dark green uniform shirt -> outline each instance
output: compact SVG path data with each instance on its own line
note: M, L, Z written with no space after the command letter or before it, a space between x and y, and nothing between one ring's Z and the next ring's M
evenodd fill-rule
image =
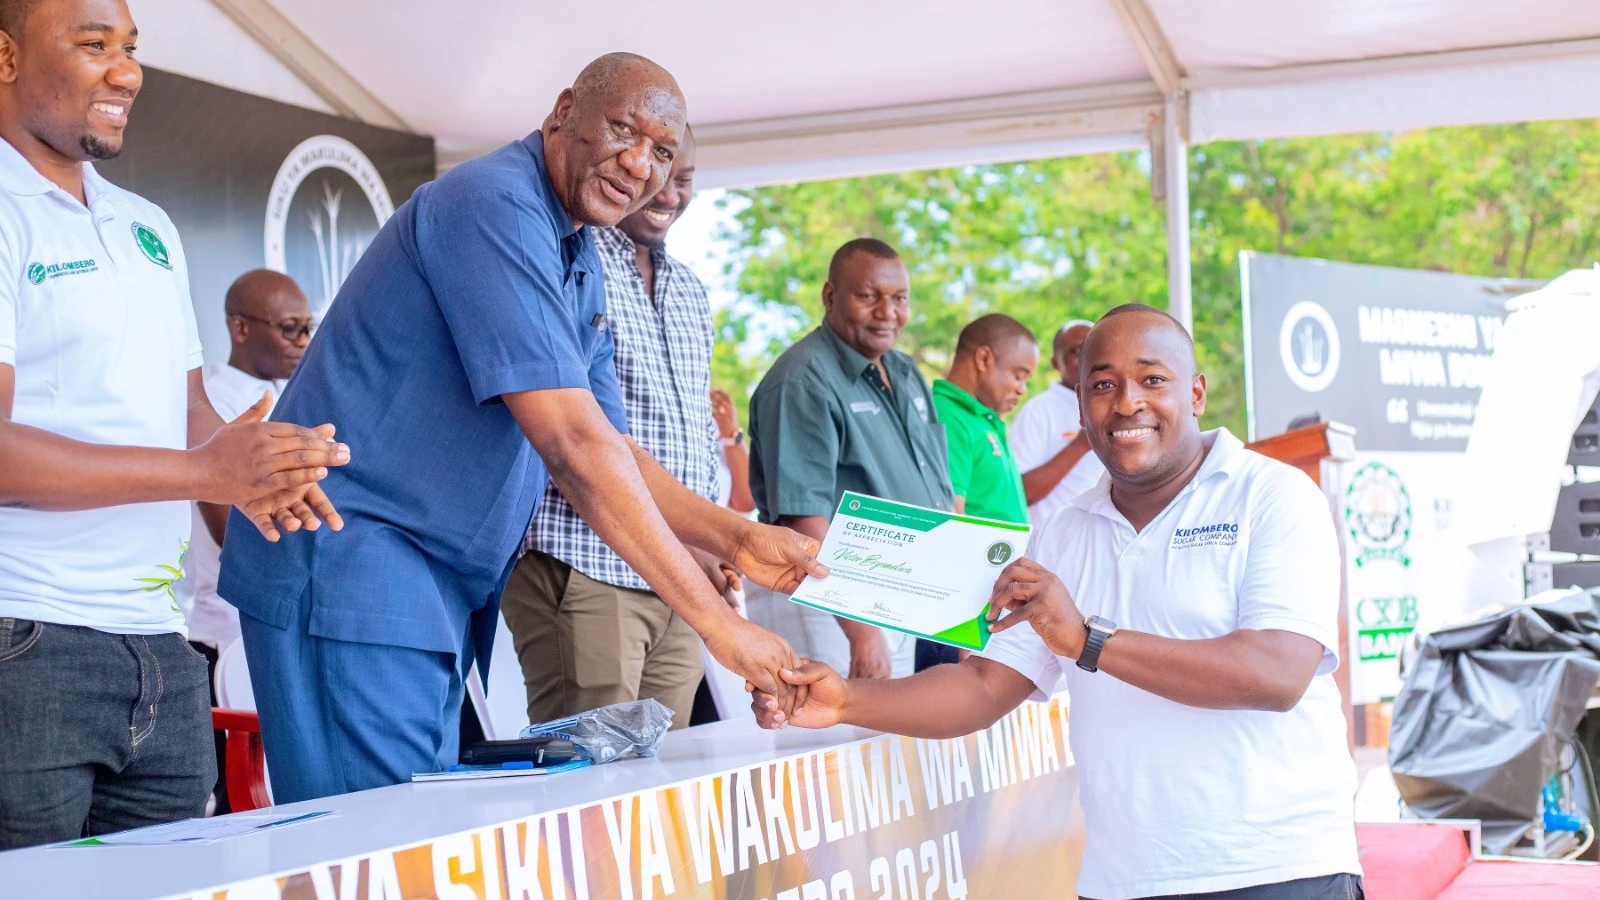
M939 418L946 428L949 457L949 470L954 494L965 498L964 512L968 515L1011 522L1028 523L1027 505L1020 472L1008 444L1006 426L997 413L985 406L970 393L946 380L939 379L934 382L932 391Z
M831 519L843 492L847 490L942 510L952 509L943 426L939 424L928 385L909 356L893 350L882 358L894 390L884 385L875 366L823 324L785 351L759 383L750 403L749 425L751 438L750 483L762 522L775 523L780 516L817 516Z

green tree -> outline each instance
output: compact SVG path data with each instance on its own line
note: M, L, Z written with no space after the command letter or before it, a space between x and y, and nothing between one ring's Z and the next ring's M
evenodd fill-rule
M911 268L913 309L901 346L932 374L945 368L957 331L978 314L1001 310L1024 322L1045 340L1069 317L1092 317L1121 302L1166 303L1164 211L1149 195L1148 155L1129 152L1014 164L985 165L737 191L732 229L740 303L718 319L717 382L746 394L777 352L820 320L820 292L829 255L844 241L863 234L881 238L900 248ZM1247 250L1513 278L1547 278L1594 261L1600 245L1600 126L1588 120L1299 139L1217 143L1191 148L1192 265L1197 349L1213 390L1206 422L1244 432L1243 347L1238 255ZM748 317L755 310L782 313L793 328L761 347L749 348ZM1034 389L1043 388L1050 374L1041 366Z

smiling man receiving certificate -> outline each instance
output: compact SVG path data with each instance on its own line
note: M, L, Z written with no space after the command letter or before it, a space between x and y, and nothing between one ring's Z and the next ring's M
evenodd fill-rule
M962 515L846 492L842 497L819 556L832 570L827 579L807 578L792 598L795 602L841 616L966 649L979 650L985 646L989 634L984 617L997 573L1026 548L1030 526Z

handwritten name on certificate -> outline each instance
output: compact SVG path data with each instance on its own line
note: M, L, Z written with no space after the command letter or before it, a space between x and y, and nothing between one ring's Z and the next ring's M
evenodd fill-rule
M984 648L989 636L984 617L995 580L1006 564L1026 551L1029 525L973 517L847 492L842 497L818 557L832 570L827 578L808 577L790 599L816 609L958 647L977 650Z

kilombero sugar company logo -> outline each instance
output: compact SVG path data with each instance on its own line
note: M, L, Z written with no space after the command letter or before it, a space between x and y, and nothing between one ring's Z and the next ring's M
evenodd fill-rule
M1233 546L1238 542L1239 524L1234 523L1217 523L1193 527L1182 527L1175 529L1169 548L1174 550L1206 546Z
M60 277L92 273L98 270L97 260L90 258L47 264L33 262L26 268L26 277L31 284L39 285L48 280Z
M140 250L148 260L168 270L172 268L167 248L157 232L148 226L136 222L131 225L131 231Z
M291 151L276 173L268 199L264 232L265 267L290 275L304 286L319 319L378 230L394 212L393 202L381 175L365 154L350 141L333 135L319 135L303 141ZM352 182L366 200L366 209L345 208L343 201Z

